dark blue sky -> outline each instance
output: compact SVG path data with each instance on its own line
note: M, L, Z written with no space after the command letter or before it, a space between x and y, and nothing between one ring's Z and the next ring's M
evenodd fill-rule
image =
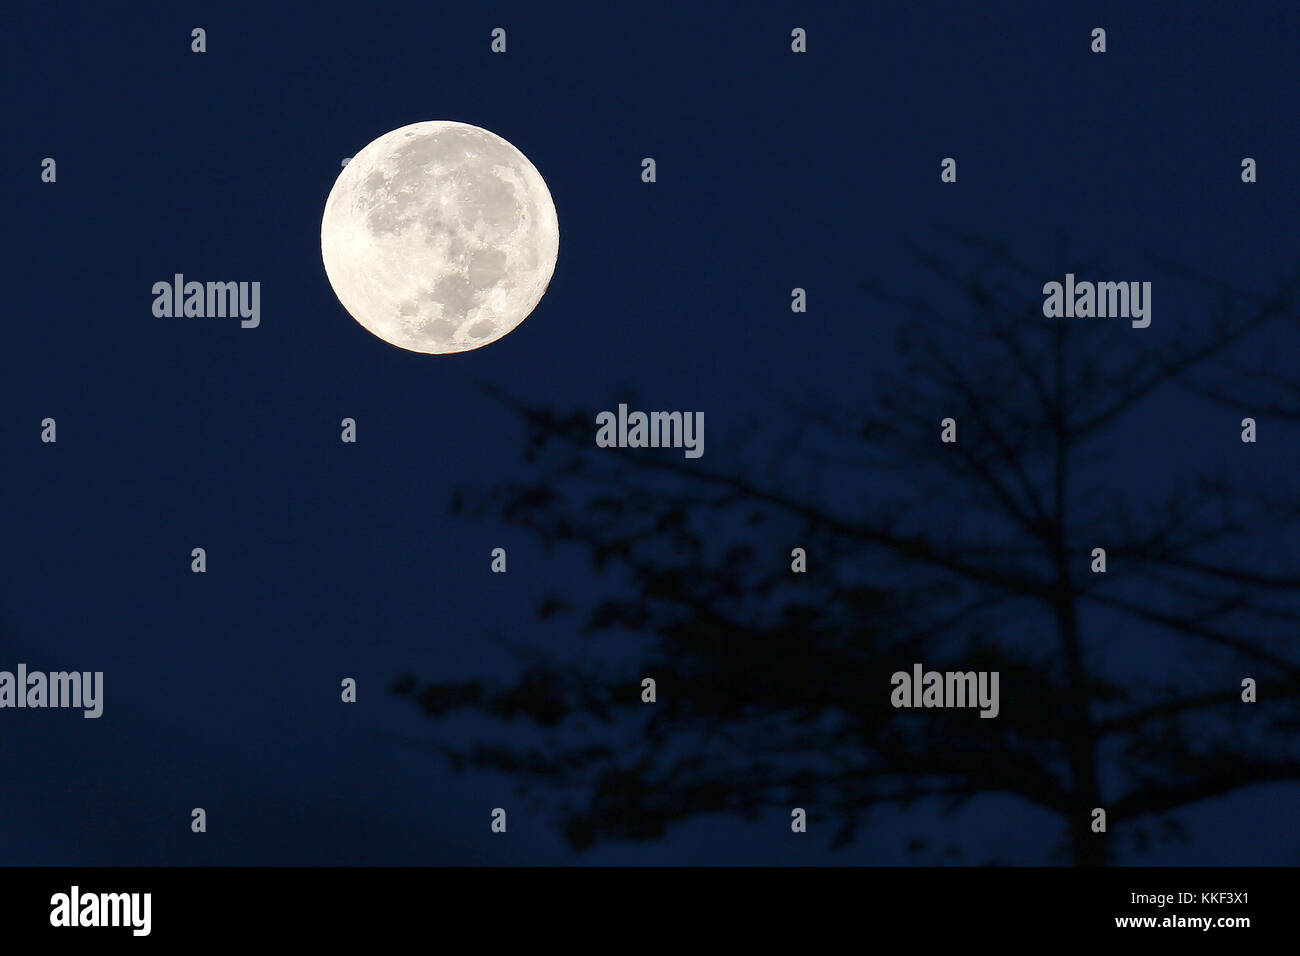
M589 593L592 581L576 557L551 561L520 531L448 515L450 489L520 471L522 430L475 383L495 383L528 401L601 410L627 386L655 407L706 411L706 460L721 464L746 421L766 411L757 383L815 384L850 402L878 369L891 367L894 323L861 289L871 279L909 296L933 283L901 241L937 223L971 229L1040 253L1063 237L1069 250L1045 282L1098 255L1123 279L1155 277L1166 262L1264 294L1295 270L1300 163L1293 90L1300 11L1294 4L1076 3L698 4L676 6L450 5L124 5L118 11L23 4L6 15L8 339L3 373L0 668L104 670L105 716L94 722L68 712L0 711L0 863L903 862L902 833L887 814L847 851L767 837L781 822L691 821L655 844L613 844L574 856L545 814L524 810L506 778L454 775L430 751L443 734L473 734L473 720L436 725L385 693L398 671L436 680L491 675L512 666L493 634L519 642L565 640L533 620L539 592ZM514 333L474 353L432 357L401 351L368 334L337 304L320 263L319 218L341 161L389 129L437 118L490 128L524 152L548 181L560 223L559 265L541 305ZM1292 821L1297 789L1278 784L1203 806L1187 817L1198 839L1151 862L1300 863ZM151 285L178 272L199 280L261 281L261 327L244 331L236 320L153 317ZM1155 467L1123 481L1150 487L1222 454L1197 439L1209 421L1232 437L1232 411L1180 423L1183 406L1169 398ZM1053 824L991 798L969 807L961 827L988 835L1008 860L1039 861ZM1212 302L1192 277L1157 282L1149 343L1178 341L1181 319ZM1294 479L1294 427L1251 466ZM517 804L507 841L490 836L488 811ZM1114 435L1121 456L1153 441L1142 429ZM488 575L488 553L509 548L511 573ZM958 158L959 184L938 182L943 156ZM360 703L339 703L339 680L358 679ZM58 419L58 445L39 444L39 421ZM1092 27L1108 29L1108 54L1088 53ZM358 445L340 444L338 421L357 419ZM1240 183L1241 157L1258 159L1259 183ZM208 809L209 833L189 833L193 806ZM189 573L193 546L207 548L208 574ZM793 286L808 289L808 314L789 311ZM508 30L508 54L489 53L489 32ZM794 26L808 30L808 54L789 53ZM208 52L190 53L189 31L206 28ZM642 157L657 159L658 183L640 182ZM40 183L44 156L58 160L58 183Z

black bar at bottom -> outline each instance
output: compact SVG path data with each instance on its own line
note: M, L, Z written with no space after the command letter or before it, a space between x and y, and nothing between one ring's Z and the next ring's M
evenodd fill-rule
M864 942L901 935L926 945L938 941L1059 941L1087 938L1183 941L1195 936L1227 945L1286 937L1295 924L1297 870L1288 868L1140 868L1110 869L993 868L355 868L0 868L0 923L6 941L31 937L93 945L101 941L185 943L284 941L338 945L344 942L416 941L457 947L518 941L534 944L634 945L638 939L672 946L722 934L732 945L751 938L767 945L786 937L818 950L842 932Z

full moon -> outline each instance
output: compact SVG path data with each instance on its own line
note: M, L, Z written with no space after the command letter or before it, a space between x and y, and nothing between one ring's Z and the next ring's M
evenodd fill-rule
M500 339L520 324L537 306L553 275L558 253L558 221L549 190L535 167L516 147L490 131L460 122L430 121L405 126L380 136L355 155L341 171L327 199L321 226L321 250L327 277L342 306L367 330L394 346L421 353L444 354L473 350Z

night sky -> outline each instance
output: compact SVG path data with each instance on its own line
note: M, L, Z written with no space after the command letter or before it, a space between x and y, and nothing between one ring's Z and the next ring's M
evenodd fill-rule
M772 405L764 386L817 387L846 404L901 360L893 344L899 323L927 321L883 308L866 290L881 283L906 298L936 283L910 248L950 229L977 232L1050 263L1020 290L1027 302L1068 272L1155 283L1151 328L1112 327L1116 349L1178 342L1191 318L1219 308L1207 277L1262 296L1296 274L1300 177L1294 66L1300 8L1293 4L931 2L737 5L704 1L677 5L122 5L120 9L22 4L5 12L7 336L1 391L0 667L105 672L104 717L84 721L76 711L0 711L0 864L909 864L903 824L930 821L926 808L883 812L845 849L789 836L788 815L696 817L650 842L614 841L575 853L546 812L520 800L508 776L453 772L435 748L476 739L487 718L432 721L387 691L399 673L446 681L511 673L511 644L539 643L577 660L584 645L534 612L541 593L590 596L596 583L580 553L549 555L521 528L450 512L451 492L527 472L519 420L480 386L496 386L525 402L597 413L634 393L645 407L705 412L705 463L718 468ZM546 178L560 221L559 265L538 309L510 335L478 351L436 357L399 350L363 330L337 302L320 261L320 214L343 159L398 126L439 118L483 126L517 146ZM1175 390L1106 435L1117 489L1151 497L1210 464L1287 494L1300 464L1298 426L1266 422L1257 447L1238 442L1240 412L1197 403ZM1191 836L1125 863L1300 864L1295 782L1248 788L1179 813ZM938 822L941 844L958 838L1014 863L1047 863L1058 825L1044 814L991 795ZM155 318L150 287L179 273L200 281L261 281L261 326L243 330L235 318ZM1155 638L1115 644L1119 665L1162 676L1172 651ZM489 811L512 807L507 837L489 833ZM828 489L832 500L871 500L874 487ZM509 574L489 574L489 552L508 548ZM1295 347L1279 337L1254 346L1263 359ZM958 183L939 182L940 159L958 159ZM190 808L207 809L208 833L190 833ZM341 418L357 419L357 444L339 442ZM58 444L41 444L39 422L57 419ZM342 678L358 680L358 703L339 702ZM190 573L191 548L207 549L207 574ZM1093 27L1107 29L1108 53L1088 51ZM490 53L490 30L507 29L508 53ZM791 288L807 289L808 313L791 313ZM792 28L807 29L808 53L790 52ZM1244 156L1258 160L1259 182L1240 181ZM40 160L57 159L57 183L40 182ZM190 52L191 28L207 30L207 53ZM645 156L657 160L657 183L640 180Z

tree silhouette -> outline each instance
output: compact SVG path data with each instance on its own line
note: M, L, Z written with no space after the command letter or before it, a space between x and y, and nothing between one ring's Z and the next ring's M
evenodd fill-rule
M1288 542L1300 510L1296 498L1210 473L1185 474L1178 486L1142 501L1131 469L1106 438L1125 418L1158 433L1153 403L1167 393L1268 421L1300 418L1300 388L1288 377L1277 337L1294 333L1296 281L1263 298L1211 284L1219 312L1153 347L1123 319L1044 319L1038 289L1057 270L1032 267L999 243L958 235L959 255L917 254L936 280L924 299L866 286L880 305L905 314L898 362L859 401L842 407L816 391L774 395L785 420L759 423L743 435L766 448L769 460L745 448L692 461L664 449L597 449L594 412L530 408L495 390L527 422L530 478L455 496L455 511L502 517L548 544L581 546L608 585L590 605L571 607L575 594L547 597L539 615L578 614L584 632L620 635L629 657L618 671L534 654L517 682L423 683L406 674L392 688L434 717L468 707L542 728L536 742L444 748L454 766L504 770L556 799L570 844L582 849L600 838L658 838L673 821L721 810L752 819L767 808L807 807L811 816L834 820L833 844L849 843L874 806L936 798L951 809L980 794L1011 794L1061 819L1059 857L1083 866L1107 863L1109 837L1091 831L1096 806L1141 849L1152 836L1178 837L1170 811L1256 783L1298 780L1300 574ZM935 670L998 670L1003 704L996 720L969 710L898 710L890 704L890 675L916 662ZM1253 449L1231 431L1206 438L1229 455ZM940 420L956 419L958 442L940 443ZM807 550L808 573L791 573L793 547ZM658 701L641 703L641 678L657 680ZM1243 703L1241 681L1258 680L1259 703ZM1094 547L1106 548L1107 572L1092 571Z

